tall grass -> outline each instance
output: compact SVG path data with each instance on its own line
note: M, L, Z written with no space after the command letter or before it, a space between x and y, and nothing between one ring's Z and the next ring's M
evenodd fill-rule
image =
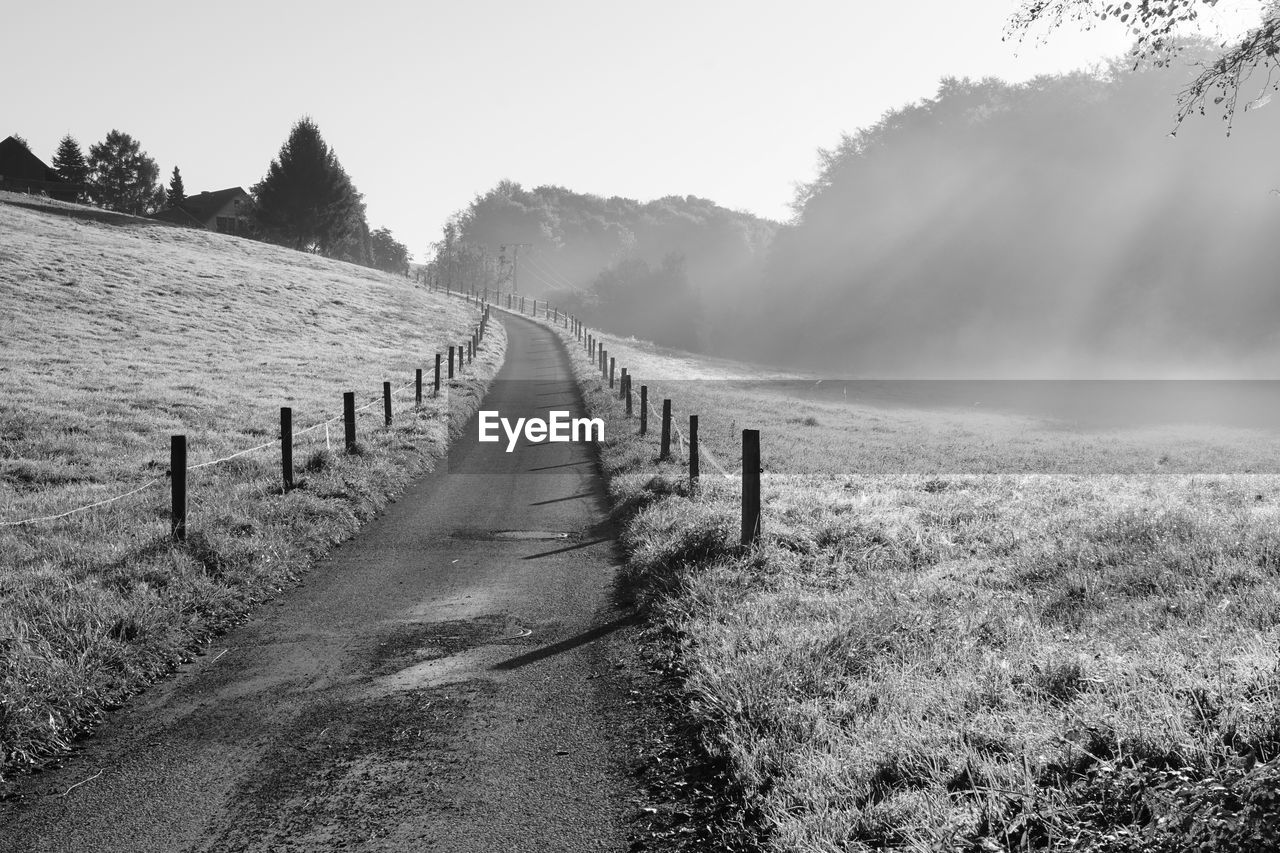
M612 497L625 515L629 569L680 666L687 706L708 751L731 767L729 792L766 850L1270 850L1280 837L1274 785L1280 775L1280 476L1193 473L1273 466L1273 452L1260 432L1182 427L1088 430L1011 415L807 403L761 388L688 382L689 364L664 372L661 357L638 342L606 340L611 354L650 387L651 401L670 393L682 414L699 413L707 446L733 470L738 428L765 428L765 538L757 549L738 548L738 484L704 471L701 489L689 491L680 462L657 464L656 433L643 441L584 357L578 365L590 406L609 419L603 451Z
M437 459L502 362L502 328L493 323L475 364L440 398L415 409L411 393L398 395L393 427L381 426L381 402L359 418L359 454L342 453L341 423L298 436L295 451L297 489L283 495L277 445L279 406L293 406L295 431L341 414L341 393L354 390L362 401L379 397L384 379L403 386L443 348L467 338L478 316L465 305L428 294L407 281L357 267L222 235L164 227L123 216L108 223L64 216L68 208L33 209L0 202L0 369L6 392L0 403L0 522L57 514L121 494L159 477L161 482L126 499L52 521L0 528L0 779L58 753L143 684L172 669L210 635L240 618L255 603L276 594ZM192 465L265 443L263 450L190 473L189 543L177 546L168 539L168 435L188 434Z

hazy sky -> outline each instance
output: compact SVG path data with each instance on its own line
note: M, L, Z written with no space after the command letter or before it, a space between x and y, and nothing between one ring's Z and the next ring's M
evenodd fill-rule
M177 163L189 193L257 182L299 116L311 114L366 198L371 227L387 226L421 259L447 217L504 177L531 186L550 182L585 192L641 198L692 194L772 218L786 218L795 183L813 177L817 148L833 146L841 134L873 122L886 110L932 94L941 76L1000 76L1011 80L1087 65L1124 50L1124 32L1061 30L1045 44L1000 41L1015 0L885 0L871 1L653 0L623 3L604 0L401 2L230 0L208 4L98 0L61 4L7 3L0 61L0 135L19 132L46 161L68 131L87 148L114 128L133 134L160 164L165 180Z

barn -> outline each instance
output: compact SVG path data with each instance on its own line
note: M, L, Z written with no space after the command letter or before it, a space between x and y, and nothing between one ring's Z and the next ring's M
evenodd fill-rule
M17 192L45 194L52 198L72 202L76 202L84 188L80 185L67 183L50 167L41 160L16 138L9 136L0 142L0 189Z

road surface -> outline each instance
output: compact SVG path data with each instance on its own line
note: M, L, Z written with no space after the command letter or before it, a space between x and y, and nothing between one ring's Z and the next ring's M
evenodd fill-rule
M417 483L278 601L261 607L254 619L220 638L185 672L135 698L59 769L31 776L18 799L0 804L0 851L438 851L586 851L627 849L625 814L638 801L637 784L627 775L626 688L616 662L629 656L633 618L613 597L617 558L594 450L581 444L480 444L474 416L440 469ZM506 316L507 360L482 406L509 418L546 415L551 408L583 413L564 347L553 333L527 320Z

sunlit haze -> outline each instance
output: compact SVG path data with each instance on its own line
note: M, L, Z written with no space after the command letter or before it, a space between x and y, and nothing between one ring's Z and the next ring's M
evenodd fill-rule
M167 175L177 164L189 192L255 184L300 115L311 114L365 197L371 227L388 226L421 260L446 218L504 177L527 185L560 184L583 192L644 198L691 194L771 218L786 218L795 183L812 177L817 151L896 106L934 93L940 77L997 75L1011 81L1092 64L1125 48L1123 31L1062 28L1043 44L1002 42L1012 0L961 3L926 0L876 4L832 2L657 2L621 4L566 0L534 3L228 2L207 6L124 0L59 6L56 13L38 4L14 4L4 13L8 33L57 33L57 37L6 38L0 61L4 80L0 134L20 133L47 162L62 134L71 133L87 148L115 127L136 137Z

